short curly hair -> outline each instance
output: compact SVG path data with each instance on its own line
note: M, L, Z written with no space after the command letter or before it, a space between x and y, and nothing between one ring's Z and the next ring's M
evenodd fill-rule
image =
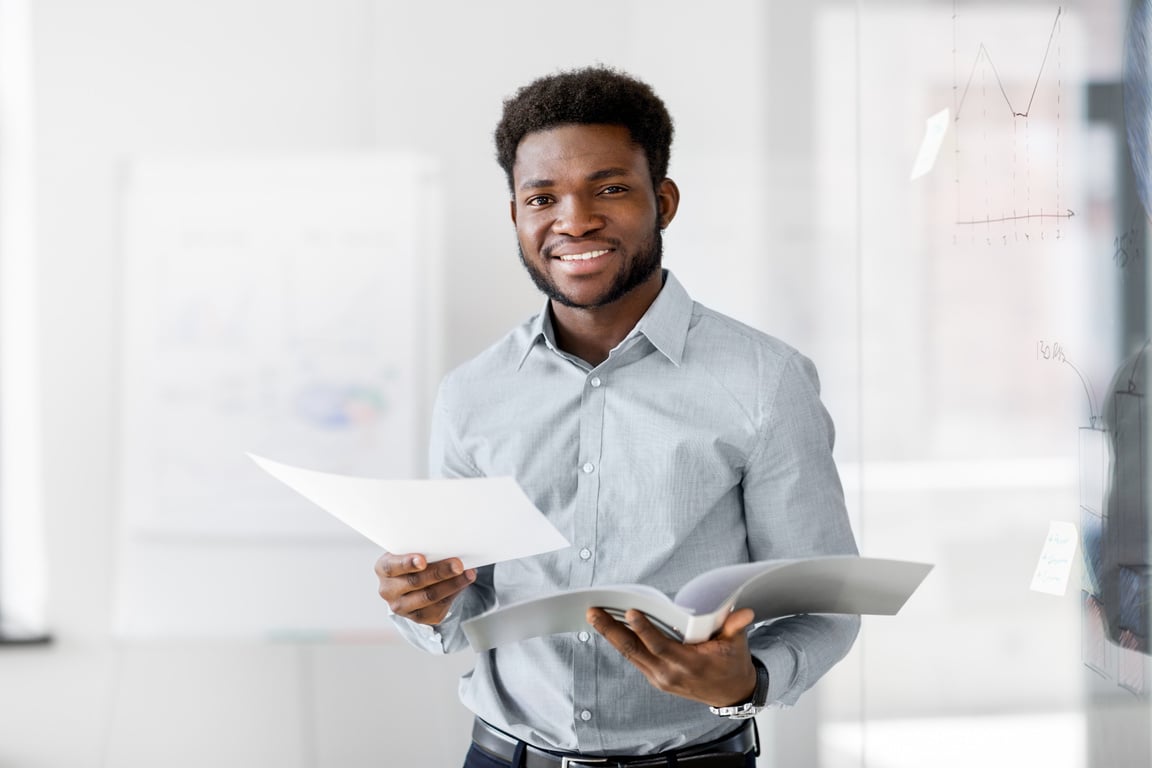
M673 135L672 120L664 103L647 84L626 73L604 66L592 66L544 76L521 88L503 103L503 113L494 133L498 162L506 175L510 191L513 187L513 166L519 143L527 134L569 124L590 124L619 125L627 128L634 142L644 149L654 188L666 177Z

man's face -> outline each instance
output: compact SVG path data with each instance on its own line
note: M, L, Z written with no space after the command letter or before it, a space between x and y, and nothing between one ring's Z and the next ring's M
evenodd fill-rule
M520 142L513 167L513 197L511 210L517 233L521 260L538 288L556 302L570 307L591 308L610 305L658 273L661 261L660 229L671 218L669 193L657 194L652 185L644 150L633 143L626 127L607 125L567 125L526 135Z

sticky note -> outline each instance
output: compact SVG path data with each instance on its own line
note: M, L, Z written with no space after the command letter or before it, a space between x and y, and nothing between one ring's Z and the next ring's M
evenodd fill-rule
M1034 591L1061 596L1065 594L1069 577L1077 549L1078 533L1075 525L1067 522L1051 521L1030 588Z

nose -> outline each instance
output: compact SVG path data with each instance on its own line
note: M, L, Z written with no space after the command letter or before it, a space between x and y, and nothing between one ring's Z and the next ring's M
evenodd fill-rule
M556 213L552 228L555 233L575 237L584 237L598 230L604 226L603 216L598 212L593 201L582 196L573 195L563 199L555 209Z

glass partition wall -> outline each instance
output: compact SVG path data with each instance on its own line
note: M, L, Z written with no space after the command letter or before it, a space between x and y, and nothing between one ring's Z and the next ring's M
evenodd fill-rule
M1146 3L968 2L822 3L812 18L812 199L819 346L846 381L831 383L828 399L843 412L839 458L864 553L932 561L937 568L897 618L867 618L855 654L821 687L820 763L826 766L1050 766L1114 768L1152 765L1149 651L1148 419L1147 234L1152 143L1152 24Z

